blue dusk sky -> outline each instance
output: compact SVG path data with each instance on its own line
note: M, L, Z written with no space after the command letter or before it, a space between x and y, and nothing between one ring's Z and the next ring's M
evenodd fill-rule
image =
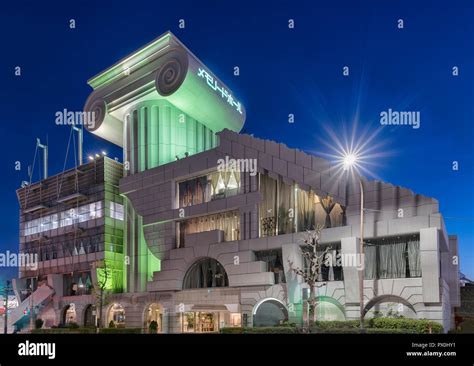
M68 126L55 126L55 113L64 109L80 112L91 90L85 81L169 29L222 80L246 106L247 118L243 132L284 143L291 147L319 154L331 153L328 143L334 145L328 129L340 139L354 131L356 139L368 140L363 134L379 133L369 144L378 154L369 169L380 179L437 199L449 233L459 236L461 271L474 279L474 256L472 248L474 237L473 157L474 65L474 3L470 0L430 1L396 0L372 1L190 1L136 1L16 1L3 4L0 13L0 28L2 55L0 59L2 115L0 153L2 198L0 228L0 252L18 250L18 204L15 191L27 177L27 166L32 163L36 136L50 143L50 175L62 172L69 133ZM390 110L420 112L420 126L381 126L379 113ZM110 156L121 157L120 149L86 132L84 150L86 154L107 150ZM0 281L16 275L15 268L0 268ZM185 19L185 29L178 28L179 19ZM233 76L234 66L240 67L240 76ZM349 76L343 76L343 66L349 66ZM295 27L289 30L288 19L294 19ZM76 29L69 28L70 18L75 20ZM294 124L287 121L289 113L295 116ZM21 66L21 76L15 76L16 66ZM15 170L15 161L21 162L21 171ZM453 161L458 161L459 169L453 171ZM398 19L403 19L403 29L398 28ZM453 67L458 67L458 76L453 76ZM71 167L74 161L69 157L66 166Z

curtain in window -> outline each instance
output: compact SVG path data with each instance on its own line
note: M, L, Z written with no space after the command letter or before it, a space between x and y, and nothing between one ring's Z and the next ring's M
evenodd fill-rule
M336 203L330 213L331 228L332 227L338 227L343 225L344 217L344 212L341 206L342 205L340 205Z
M405 241L400 243L394 243L390 245L392 254L391 257L391 264L389 272L389 278L402 278L406 277L406 245Z
M184 235L201 232L215 230L220 230L224 231L224 237L225 241L239 240L240 218L238 211L232 211L230 212L221 213L217 214L199 217L187 220L180 223L180 243L183 243L184 239Z
M294 199L295 197L294 190L293 186L288 185L279 179L278 184L279 193L278 204L278 235L285 234L294 232L295 227L294 223L295 217Z
M342 281L343 279L343 266L340 249L338 249L334 251L334 253L333 272L335 281Z
M377 278L377 246L373 245L366 245L364 248L364 252L365 256L364 257L365 275L365 279L373 279Z
M228 196L235 195L239 193L240 183L240 172L238 171L231 171L229 177L227 184L227 189L226 196Z
M407 249L408 261L409 271L410 277L420 277L421 275L420 251L420 245L419 240L408 240L407 243Z
M421 270L419 250L419 240L408 240L405 238L386 238L386 240L373 242L372 245L365 246L365 278L369 279L382 278L395 278L416 277L421 276Z
M321 259L322 263L321 264L321 273L322 281L329 281L331 276L333 277L332 272L332 260L331 256L332 254L330 250L328 253L324 254L322 258ZM318 253L318 255L322 255L324 253Z
M335 205L334 201L333 201L332 197L328 196L325 198L320 200L322 206L326 214L325 222L325 226L326 228L330 228L331 226L331 217L330 215Z
M298 188L296 193L297 199L297 231L300 232L313 229L314 227L315 216L314 207L314 193L306 191Z
M378 273L378 278L390 278L389 272L391 267L391 249L390 245L384 244L383 245L379 245L377 246L378 256L378 268L377 275Z
M260 222L261 232L263 236L268 236L275 235L276 223L276 206L277 188L277 184L276 180L272 179L266 174L260 174L260 191L262 195L262 200L259 206Z

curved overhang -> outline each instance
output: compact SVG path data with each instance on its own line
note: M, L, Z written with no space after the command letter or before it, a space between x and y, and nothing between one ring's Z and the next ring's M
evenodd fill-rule
M170 31L163 35L89 80L88 84L95 90L87 99L84 109L91 118L86 127L89 131L119 146L123 146L123 123L125 113L134 105L144 101L165 99L186 114L203 124L214 132L218 132L226 128L233 131L238 132L242 129L246 116L244 107L227 86L223 83L184 46Z

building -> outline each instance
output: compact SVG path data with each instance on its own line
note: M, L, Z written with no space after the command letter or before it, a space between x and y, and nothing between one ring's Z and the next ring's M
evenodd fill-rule
M102 202L100 217L88 220L102 247L95 252L75 255L74 248L63 254L61 266L48 264L54 260L42 255L38 274L22 271L20 283L23 287L42 276L46 291L38 300L43 306L40 316L54 323L64 323L71 319L81 324L89 324L95 299L88 294L64 293L65 289L78 287L79 258L93 285L101 278L96 262L111 254L109 267L114 269L115 293L109 294L104 311L104 320L117 326L146 328L155 320L160 333L217 332L221 327L273 325L283 321L301 322L306 285L293 272L289 266L304 268L302 245L307 230L323 224L321 244L328 247L331 258L358 258L360 230L360 186L327 161L282 144L239 133L245 121L245 110L238 98L169 31L88 81L94 90L86 102L85 111L94 113L94 123L87 125L89 131L123 148L123 175L120 179L120 165L106 158L79 167L78 171L95 169L95 164L113 165L113 179L106 174L97 183L97 191L106 192L107 182L112 187L110 197L93 197L95 184L79 198L87 203ZM459 305L459 273L457 263L457 237L448 235L436 200L390 184L361 178L364 184L365 206L364 222L365 254L364 309L367 317L394 311L408 317L433 319L441 323L446 331L454 326L454 308ZM31 222L78 205L77 191L71 190L71 201L42 202L41 190L58 183L59 175L18 191L20 206L21 251L39 247L42 240L58 241L57 252L71 241L56 229L28 232ZM340 266L336 263L322 271L321 280L327 284L318 289L318 319L358 319L360 311L358 269L355 263ZM25 205L26 188L37 190L35 203ZM107 237L107 221L116 230L114 239Z
M12 312L9 320L20 328L24 327L29 321L28 313L33 306L47 326L77 321L75 314L84 311L87 315L82 324L93 324L91 304L95 304L97 294L93 290L93 285L104 270L102 262L107 259L109 279L105 285L110 292L123 292L124 262L124 212L123 199L120 195L118 185L123 173L122 164L106 157L100 157L93 161L18 189L17 194L20 207L20 253L37 257L37 266L21 266L18 280L14 281L14 291L21 304Z

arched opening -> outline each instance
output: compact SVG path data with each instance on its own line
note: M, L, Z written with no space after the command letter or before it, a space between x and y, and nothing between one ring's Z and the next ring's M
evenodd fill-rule
M384 295L373 298L366 305L364 309L365 318L384 317L394 317L417 318L416 311L413 306L406 300L398 296L392 295Z
M70 324L77 323L77 318L76 314L75 305L74 303L71 303L64 308L62 315L62 324L66 325Z
M201 288L224 287L228 287L228 278L224 267L216 260L212 258L204 258L195 262L188 270L184 278L183 285L183 289L196 289Z
M156 303L151 303L145 310L145 331L149 333L163 333L163 308L160 304Z
M125 311L122 305L117 303L114 303L109 309L108 313L107 314L107 322L106 326L109 327L114 327L121 328L125 327Z
M86 307L84 311L84 326L87 327L92 327L96 325L96 318L95 314L96 314L94 305L91 304L87 306Z
M279 301L275 299L268 299L258 303L255 307L253 317L253 324L255 327L276 326L280 324L285 321L288 321L288 312L284 304Z
M345 320L345 315L343 306L336 300L330 297L326 296L320 296L317 298L316 313L316 319L319 321L341 321Z

